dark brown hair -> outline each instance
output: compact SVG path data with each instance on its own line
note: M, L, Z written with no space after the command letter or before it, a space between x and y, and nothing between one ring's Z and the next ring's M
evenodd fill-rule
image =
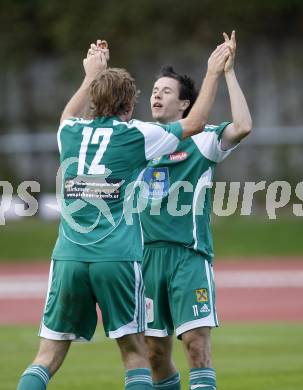
M160 78L165 77L169 77L174 79L179 82L179 100L189 100L190 104L184 112L183 115L183 119L187 116L197 97L197 92L194 81L190 77L186 75L182 75L176 72L175 71L172 66L163 66L159 73L156 77L156 82Z

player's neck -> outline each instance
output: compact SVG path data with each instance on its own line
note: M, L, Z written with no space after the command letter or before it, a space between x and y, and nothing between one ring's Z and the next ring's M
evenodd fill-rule
M157 122L163 124L167 124L173 122L175 122L182 119L182 115L177 115L174 117L164 118L160 118L156 119Z

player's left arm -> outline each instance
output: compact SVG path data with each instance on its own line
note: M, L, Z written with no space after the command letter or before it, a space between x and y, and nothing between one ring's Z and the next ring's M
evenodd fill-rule
M72 117L77 117L81 115L87 103L89 96L89 91L91 83L94 81L99 72L101 72L106 69L107 65L107 61L109 57L108 47L106 41L97 41L97 44L100 44L101 48L100 50L95 50L97 46L93 43L88 51L87 56L83 61L83 64L85 72L85 76L83 81L80 87L67 104L63 111L61 116L60 123L61 125L63 121Z
M228 150L238 143L250 133L252 129L252 120L246 99L237 79L234 69L234 62L236 50L236 42L235 31L233 31L231 35L230 40L226 33L223 34L226 43L228 43L230 50L230 56L225 65L224 71L229 95L233 122L226 127L222 136L221 145L224 150Z

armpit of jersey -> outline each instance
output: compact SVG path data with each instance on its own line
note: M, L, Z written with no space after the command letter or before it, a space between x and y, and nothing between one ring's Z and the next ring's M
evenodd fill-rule
M232 148L228 150L222 150L221 145L221 140L219 140L219 135L214 131L204 131L204 132L194 135L192 138L198 148L203 156L208 159L212 161L217 163L222 161L239 145L236 145Z
M156 124L143 122L136 120L132 120L131 124L139 130L143 134L145 142L145 154L147 161L152 159L166 154L173 153L176 149L179 143L179 138L178 138L181 134L182 130L178 123L173 123L169 125L163 125L163 126Z

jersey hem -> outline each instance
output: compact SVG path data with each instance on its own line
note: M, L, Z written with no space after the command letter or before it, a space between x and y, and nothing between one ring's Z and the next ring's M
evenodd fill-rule
M213 263L213 260L214 256L211 256L204 253L199 250L194 249L194 248L182 243L173 242L169 241L154 241L156 242L152 242L144 243L144 250L150 248L154 248L173 247L180 247L192 250L198 254L201 255L202 258L206 260L210 263Z
M84 258L80 257L81 258L75 257L70 257L52 256L52 258L51 259L55 261L75 261L92 263L99 262L104 262L108 261L112 262L115 261L134 262L140 262L142 261L142 257L134 258L133 257L129 258L124 258L110 257L95 259L97 258L87 258L89 257Z

